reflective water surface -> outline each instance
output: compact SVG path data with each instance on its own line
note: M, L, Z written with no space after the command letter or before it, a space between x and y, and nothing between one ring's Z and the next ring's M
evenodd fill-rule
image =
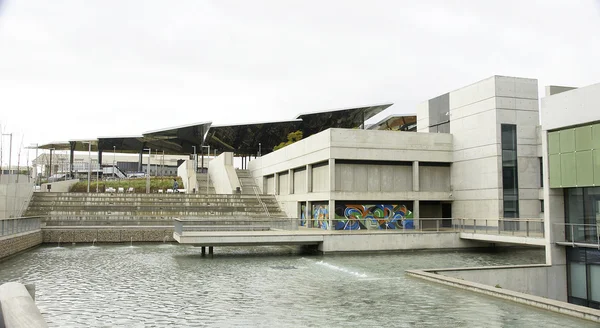
M214 257L201 257L200 248L166 244L41 247L0 264L0 282L12 280L36 284L36 302L51 327L275 327L584 327L598 327L595 323L584 321L542 310L405 276L405 269L534 263L542 263L544 256L541 250L523 250L495 253L473 252L421 252L356 255L307 255L286 247L216 248Z

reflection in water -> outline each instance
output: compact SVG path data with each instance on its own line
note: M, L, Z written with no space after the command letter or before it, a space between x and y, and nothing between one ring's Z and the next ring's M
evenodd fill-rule
M132 246L110 246L42 247L2 263L0 267L0 281L14 280L36 284L37 304L51 327L105 327L118 326L141 327L145 326L162 327L228 326L281 327L325 326L332 327L581 327L595 327L594 323L579 320L530 307L408 277L403 272L407 269L423 268L540 263L545 258L542 250L523 250L497 253L469 252L420 252L356 255L331 255L323 256L304 254L292 247L215 248L215 257L202 256L199 248L162 243Z

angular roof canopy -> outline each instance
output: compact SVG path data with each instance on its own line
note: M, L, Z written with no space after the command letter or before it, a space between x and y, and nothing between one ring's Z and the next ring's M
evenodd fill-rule
M318 112L300 114L297 118L303 120L302 129L304 138L330 128L357 128L362 126L365 121L376 115L391 106L392 102L388 104L384 104L352 108L348 108Z
M202 152L201 145L208 145L219 152L232 151L238 154L249 155L257 154L260 145L262 155L271 152L275 146L287 141L287 137L289 133L301 130L304 138L330 128L357 128L362 126L365 121L392 105L392 103L301 114L294 120L213 126L211 122L204 122L150 131L141 135L125 136L108 136L90 140L86 139L71 140L63 142L54 142L37 147L41 149L88 151L88 143L92 142L92 151L116 151L122 153L139 153L144 149L149 149L167 154L188 154L193 153L195 147L198 154Z
M213 149L218 149L220 152L225 151L234 151L239 154L249 155L253 155L257 154L260 146L262 155L273 151L274 147L283 142L287 141L287 137L289 133L299 130L302 122L301 120L292 120L290 121L264 122L248 124L228 125L212 126L209 131L205 142Z

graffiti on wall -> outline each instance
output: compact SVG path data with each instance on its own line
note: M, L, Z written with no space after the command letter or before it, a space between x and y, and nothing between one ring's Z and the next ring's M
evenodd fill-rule
M313 204L312 207L312 216L313 218L311 227L315 228L319 228L327 230L328 228L329 212L328 205L326 204Z
M414 229L413 214L405 205L387 204L345 204L336 204L335 217L333 224L335 230L350 230L373 229Z

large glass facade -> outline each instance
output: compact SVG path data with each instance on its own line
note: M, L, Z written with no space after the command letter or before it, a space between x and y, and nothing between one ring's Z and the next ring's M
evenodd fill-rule
M517 154L517 138L516 125L510 124L502 124L501 127L502 164L502 177L503 199L503 217L507 219L519 217L518 177ZM516 229L517 226L516 222L505 222L505 229Z
M567 255L568 297L568 302L589 307L600 309L600 250L588 248L567 248Z
M585 187L583 188L568 188L564 189L565 204L566 240L576 242L596 244L599 242L598 227L600 224L600 187Z

